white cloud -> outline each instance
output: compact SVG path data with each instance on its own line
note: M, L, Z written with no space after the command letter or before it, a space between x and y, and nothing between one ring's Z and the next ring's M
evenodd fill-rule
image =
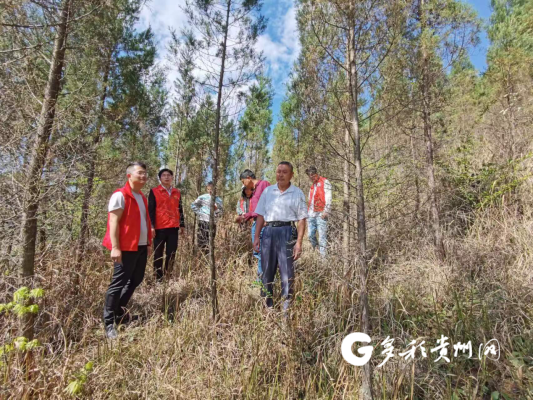
M274 24L273 28L277 40L267 33L260 36L256 45L256 49L263 52L267 62L268 72L272 79L275 88L284 82L287 77L287 72L292 66L293 62L297 59L300 52L300 44L299 40L295 6L290 6L282 18L268 22Z
M167 65L168 48L171 39L170 28L178 32L187 25L187 18L182 8L180 8L185 6L185 0L153 0L146 3L141 10L136 28L140 30L151 28L155 36L157 47L157 62L161 65ZM174 81L179 76L175 68L168 68L167 75L167 85L170 90Z
M266 59L266 73L272 80L276 98L283 98L285 91L285 84L289 77L289 73L300 52L300 46L296 16L296 8L292 0L278 0L277 4L269 4L268 7L264 6L264 11L269 19L267 32L260 36L256 44L256 50L262 51ZM139 29L145 29L150 26L155 35L158 52L158 63L166 67L167 71L167 88L172 92L174 80L178 77L178 72L175 66L167 61L168 51L167 47L171 38L170 29L180 32L187 24L187 18L183 10L186 0L152 0L143 7L140 13L139 20L136 26ZM198 78L204 77L206 73L197 68L193 74ZM240 90L245 90L253 84L250 82Z

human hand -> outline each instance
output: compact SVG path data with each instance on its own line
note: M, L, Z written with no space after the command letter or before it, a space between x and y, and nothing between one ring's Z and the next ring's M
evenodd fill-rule
M111 258L113 262L118 263L122 263L122 254L121 250L116 248L112 248L111 253Z
M253 247L256 252L260 252L260 240L259 238L255 238Z
M329 215L329 213L325 212L324 212L319 216L324 220L328 219Z
M151 232L152 238L154 238L156 234L155 228L151 228Z
M301 255L302 249L302 245L297 242L294 247L293 250L293 260L295 261L299 259Z

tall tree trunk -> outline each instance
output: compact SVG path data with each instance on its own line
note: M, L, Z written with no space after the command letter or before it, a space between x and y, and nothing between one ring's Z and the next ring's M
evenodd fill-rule
M57 29L51 61L49 73L40 115L38 122L37 131L27 172L27 188L24 194L24 202L21 229L22 243L21 243L23 255L19 273L22 282L27 278L31 278L34 273L34 263L36 247L37 221L36 217L39 204L40 184L42 172L47 154L49 141L55 117L57 99L60 91L62 74L64 66L64 60L66 48L67 26L72 0L64 0L61 10L60 20ZM27 338L33 338L33 314L25 314L22 323L23 336Z
M429 56L427 46L421 39L422 70L422 90L423 112L423 124L424 136L426 144L427 162L427 173L428 179L431 214L431 222L435 251L439 259L443 261L445 258L445 251L440 224L439 209L437 197L437 187L435 179L434 162L434 150L432 134L432 127L430 117L430 100L431 92L430 94L431 81L429 67ZM419 6L419 18L424 31L426 28L426 19L423 8L425 0L421 0Z
M357 257L356 265L360 267L359 275L360 289L360 312L361 324L360 328L363 333L370 333L370 324L367 285L368 265L367 260L366 237L366 226L364 197L363 176L361 157L359 122L358 109L358 78L356 66L355 20L355 14L354 5L351 1L348 25L349 26L348 49L349 53L350 77L349 82L351 126L353 131L354 143L354 157L356 180L357 229L359 250ZM372 378L371 365L368 363L363 366L363 376L362 385L360 389L360 398L365 399L372 399Z
M181 172L179 166L179 153L178 142L177 145L175 161L175 186L177 187L180 183L180 178Z
M349 129L345 127L345 132L344 143L346 152L345 153L345 158L343 168L343 233L342 252L343 258L344 274L348 274L350 270L350 262L349 258L350 250L350 194L349 186L350 174L349 156L350 152L350 136Z
M37 227L36 215L38 208L41 177L48 149L49 139L55 118L56 104L60 89L66 48L67 26L71 2L73 0L65 0L61 9L61 15L57 30L48 78L40 115L38 122L37 132L31 155L27 172L27 181L28 185L24 195L24 204L22 220L22 238L23 256L20 268L20 277L33 277Z
M414 210L414 217L417 221L419 217L420 201L420 192L419 175L417 169L417 161L415 149L414 139L414 135L415 127L410 134L411 155L412 157L412 166L414 174L414 182L416 189L416 202Z
M231 0L227 0L227 6L224 33L224 37L221 49L221 65L218 86L218 93L217 98L214 145L213 176L213 188L210 205L210 222L209 245L211 272L211 286L212 304L213 318L216 322L219 318L219 312L217 295L215 251L214 241L215 231L215 218L214 213L215 201L217 193L219 150L220 122L221 118L222 94L224 79L228 32L229 30L229 22L231 7Z
M42 260L42 258L46 250L46 239L47 241L46 228L45 224L47 214L46 210L42 210L41 224L38 231L39 254L39 256Z
M108 89L109 72L111 67L111 63L112 51L110 51L104 69L103 82L103 86L98 105L97 114L97 121L89 154L89 161L86 169L87 173L87 182L84 191L82 206L82 212L80 220L80 235L79 239L76 264L73 272L79 272L85 251L86 243L88 235L88 223L89 205L94 183L96 163L97 146L101 139L101 131L103 123L103 116Z

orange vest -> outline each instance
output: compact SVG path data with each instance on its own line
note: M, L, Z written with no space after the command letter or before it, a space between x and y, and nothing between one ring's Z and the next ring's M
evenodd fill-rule
M174 228L180 226L180 217L179 206L181 194L179 190L175 188L172 188L170 197L166 189L161 185L152 189L152 190L156 200L156 214L155 229Z
M316 185L317 185L313 202L313 210L317 212L323 212L326 204L325 198L324 183L327 179L323 177L319 177L319 179ZM314 184L312 183L309 194L309 200L310 204L308 209L312 207L311 200L313 196L314 188Z
M119 224L119 245L121 251L137 251L141 228L141 219L138 204L132 193L129 183L127 182L123 188L117 189L114 193L121 191L125 200L125 205ZM148 204L145 196L141 193L146 210L147 228L147 237L148 245L151 245L151 224L148 212ZM108 213L107 229L102 243L107 249L112 250L112 245L110 235L110 213Z

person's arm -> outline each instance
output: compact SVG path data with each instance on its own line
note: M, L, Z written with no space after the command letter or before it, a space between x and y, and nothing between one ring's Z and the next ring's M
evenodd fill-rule
M324 211L322 215L322 218L326 218L330 213L331 209L332 195L332 187L329 181L325 179L324 191L325 189L325 206Z
M300 258L302 250L302 243L306 227L306 219L302 219L298 221L297 228L297 232L298 234L296 243L293 249L293 255L294 261L298 260Z
M148 203L148 209L149 217L152 225L151 232L153 238L155 235L156 212L156 199L152 189L151 189L149 194Z
M261 231L262 231L260 227L263 227L264 222L264 218L262 215L258 215L256 222L256 226L254 242L254 250L257 252L261 251L260 250L260 235Z
M236 212L239 216L243 214L243 212L241 208L241 202L242 198L239 198L236 205Z
M237 223L241 223L242 221L242 216L244 213L242 209L241 208L241 199L243 198L239 198L236 205L236 212L238 216L236 217L235 222Z
M191 205L191 209L192 209L194 213L198 215L200 211L200 207L199 205L201 202L201 200L199 196Z
M123 262L122 261L122 253L120 248L119 233L120 232L119 227L119 223L123 213L123 209L117 209L109 212L110 222L110 237L112 245L111 256L112 261L119 263Z

